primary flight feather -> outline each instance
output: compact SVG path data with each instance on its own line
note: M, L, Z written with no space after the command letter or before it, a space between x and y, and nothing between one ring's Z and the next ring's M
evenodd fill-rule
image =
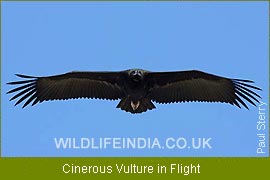
M12 85L17 85L17 87L6 93L16 93L10 100L18 99L15 106L25 100L23 107L30 104L34 105L43 101L72 99L83 98L94 98L110 100L121 100L116 107L131 113L141 113L155 108L153 101L159 103L192 102L192 101L207 102L220 102L227 103L241 107L241 105L249 109L244 100L255 106L259 103L258 98L262 98L253 90L262 90L250 84L254 82L249 80L233 79L227 78L195 70L189 71L163 72L152 72L140 69L129 69L129 70L114 72L71 72L59 75L43 77L38 77L15 74L25 80L6 83Z

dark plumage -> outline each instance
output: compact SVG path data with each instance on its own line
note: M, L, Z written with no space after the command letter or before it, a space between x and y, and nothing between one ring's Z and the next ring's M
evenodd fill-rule
M33 105L44 101L83 98L94 98L110 100L122 99L116 107L128 112L135 113L141 113L155 108L153 101L159 103L190 102L194 101L205 102L223 102L238 106L240 108L240 104L248 109L248 107L242 99L243 99L255 106L260 96L252 90L261 90L260 88L250 85L254 81L237 79L231 79L194 70L190 71L164 72L152 72L140 69L132 69L118 72L71 72L59 75L43 77L37 77L17 74L15 75L26 80L6 83L12 85L18 85L19 87L12 89L6 93L17 93L10 100L18 99L15 106L25 100L24 107L31 103Z

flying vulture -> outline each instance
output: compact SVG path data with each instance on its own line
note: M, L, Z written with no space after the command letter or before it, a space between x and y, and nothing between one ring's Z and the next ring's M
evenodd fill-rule
M9 101L19 98L15 105L25 100L24 107L31 103L34 105L43 101L56 100L62 100L82 98L93 98L109 100L116 100L121 99L117 107L127 112L134 113L141 113L155 108L153 102L165 104L169 103L184 102L219 102L232 104L241 108L240 104L249 109L244 100L255 106L259 102L257 98L261 98L254 90L262 90L259 88L249 84L254 82L250 80L232 79L211 74L196 70L186 71L164 72L153 72L140 69L129 69L129 70L110 72L71 72L54 76L38 77L16 74L19 78L25 78L21 81L10 82L6 84L19 86L6 93L16 93Z

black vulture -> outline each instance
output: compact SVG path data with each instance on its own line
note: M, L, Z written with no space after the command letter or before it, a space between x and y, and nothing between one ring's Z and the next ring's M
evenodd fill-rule
M257 98L261 98L254 90L262 90L259 88L249 84L254 82L250 80L232 79L211 74L196 70L168 72L153 72L140 69L129 69L129 70L110 72L71 72L54 76L38 77L16 74L19 78L25 78L21 81L10 82L6 84L19 86L6 93L17 93L10 100L18 99L15 106L25 100L24 107L30 103L35 104L51 100L62 100L82 98L93 98L109 100L121 100L117 107L127 112L134 113L141 113L156 108L151 101L163 104L181 102L219 102L232 104L241 108L240 104L248 109L248 107L243 100L245 100L255 106L259 102Z

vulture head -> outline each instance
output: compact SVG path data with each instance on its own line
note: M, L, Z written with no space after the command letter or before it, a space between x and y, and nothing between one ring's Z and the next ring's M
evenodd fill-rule
M138 69L134 69L136 70L131 70L129 75L132 81L135 82L140 82L143 78L143 71Z

